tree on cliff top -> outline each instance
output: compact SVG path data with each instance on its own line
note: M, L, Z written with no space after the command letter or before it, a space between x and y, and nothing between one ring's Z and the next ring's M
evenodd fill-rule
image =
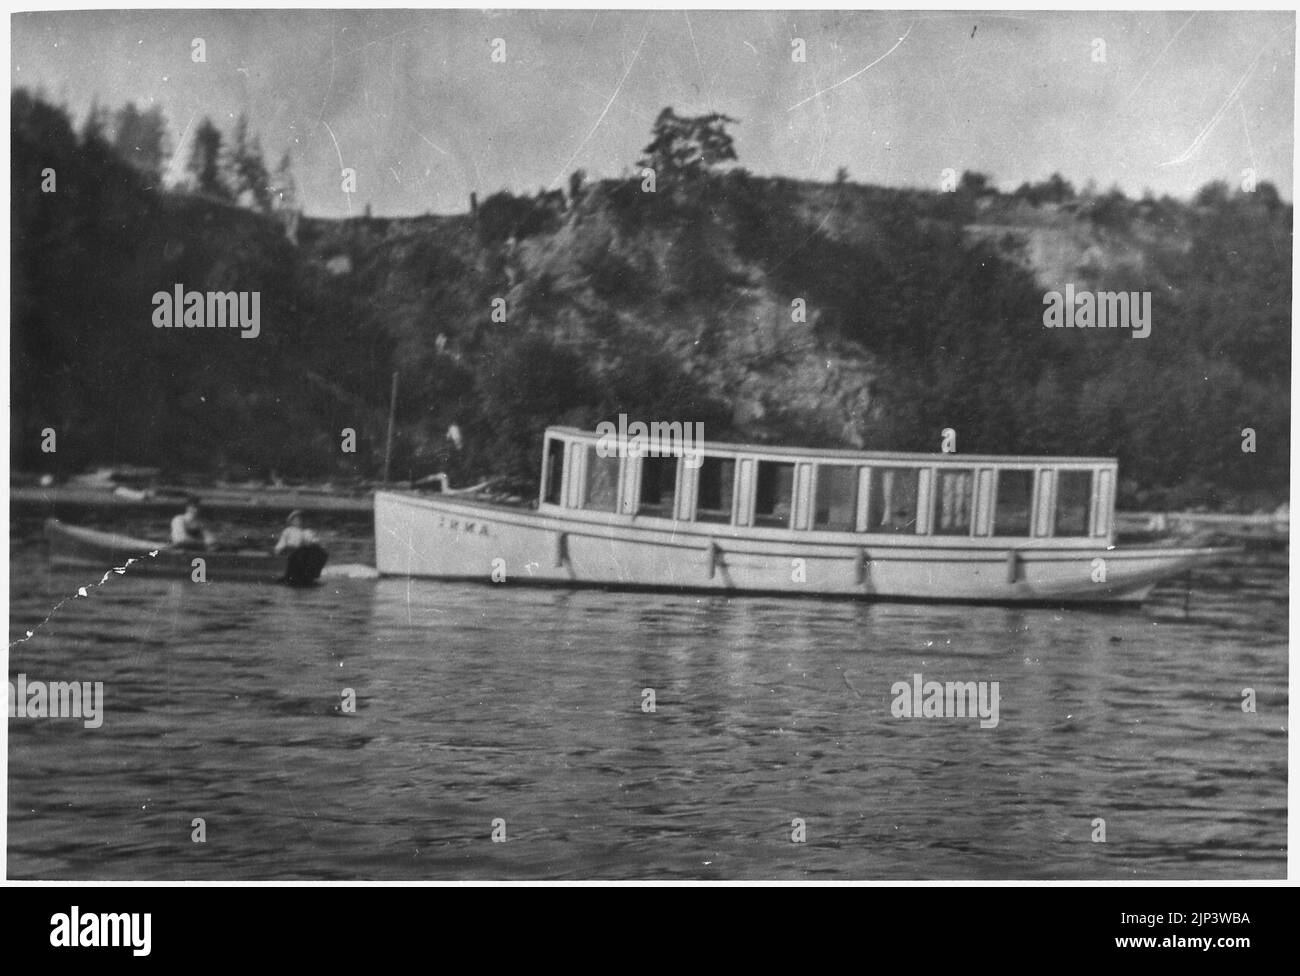
M660 112L652 130L654 138L643 150L644 156L637 165L643 168L653 169L659 177L695 176L737 159L732 137L725 129L726 124L736 124L739 120L717 113L693 117L678 116L670 106Z
M113 147L118 156L154 181L160 180L167 160L166 143L167 139L166 122L160 107L155 105L141 111L131 101L113 115L114 124Z

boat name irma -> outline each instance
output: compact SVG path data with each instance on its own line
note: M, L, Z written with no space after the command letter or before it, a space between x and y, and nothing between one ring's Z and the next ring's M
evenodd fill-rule
M445 516L439 515L436 527L472 534L477 534L483 536L489 536L488 524L477 522L468 521L462 522L454 518L449 519Z

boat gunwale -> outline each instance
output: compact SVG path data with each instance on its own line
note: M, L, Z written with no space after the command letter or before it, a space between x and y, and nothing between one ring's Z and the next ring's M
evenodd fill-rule
M43 524L47 535L51 532L57 532L77 541L92 545L111 546L125 550L141 549L145 551L171 549L170 543L143 539L119 533L88 528L69 524L59 519L50 518Z
M52 518L45 521L44 529L47 540L56 533L72 544L111 550L115 555L119 553L131 556L136 552L161 556L202 557L209 561L234 562L273 566L283 558L278 554L251 549L237 550L220 550L192 549L174 546L170 543L146 540L122 534L73 525ZM79 559L98 562L96 557L75 552L64 551L57 554L56 558L61 561Z

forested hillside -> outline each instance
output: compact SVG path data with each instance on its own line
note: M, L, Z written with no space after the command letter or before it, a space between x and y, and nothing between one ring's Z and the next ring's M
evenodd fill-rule
M890 189L841 180L825 185L756 177L733 165L662 155L662 130L646 151L659 170L654 193L641 176L587 183L576 173L564 192L488 196L467 215L327 220L295 215L283 162L272 179L257 152L236 153L232 177L162 190L158 154L123 151L139 142L96 124L77 132L64 112L21 90L12 97L12 465L66 476L92 464L134 463L230 478L372 478L380 472L392 371L400 374L394 478L449 471L456 482L504 473L524 484L534 478L543 427L617 419L703 421L708 438L937 451L942 428L956 428L959 451L1118 455L1127 505L1275 505L1288 495L1292 208L1265 182L1249 192L1214 183L1187 202L1078 191L1059 178L1006 195L969 172L951 192ZM235 330L154 329L151 296L180 284L191 290L261 292L261 336L244 341ZM1074 287L1152 292L1152 333L1043 328L1044 292ZM58 430L57 454L40 452L43 428ZM358 431L356 454L340 450L342 428ZM1242 452L1244 427L1256 430L1256 452ZM256 146L242 129L234 145Z

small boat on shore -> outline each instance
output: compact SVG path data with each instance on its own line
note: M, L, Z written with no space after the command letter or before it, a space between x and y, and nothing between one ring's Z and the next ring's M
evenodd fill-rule
M209 551L173 548L168 544L68 525L56 519L45 521L45 534L49 543L51 564L91 568L102 572L124 567L126 575L161 576L193 580L196 568L195 559L203 559L202 574L205 582L237 581L310 585L317 581L328 558L326 551L317 545L307 546L279 555L257 549Z
M643 446L572 428L550 427L544 437L541 489L535 506L510 506L468 497L375 492L376 563L380 575L614 588L1020 604L1139 603L1158 583L1237 550L1186 546L1116 546L1114 501L1118 463L1112 459L838 451L705 443L688 450L647 455Z

